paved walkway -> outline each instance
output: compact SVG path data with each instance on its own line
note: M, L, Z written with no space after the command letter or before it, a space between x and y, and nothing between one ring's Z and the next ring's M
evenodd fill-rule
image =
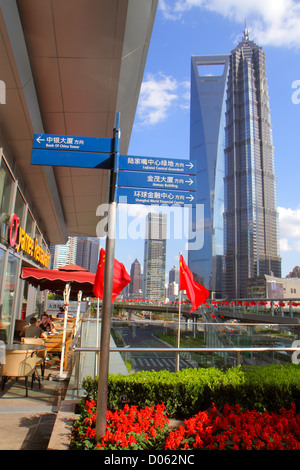
M81 386L82 379L88 375L95 376L94 353L89 352L81 354L80 369L80 377L75 379L75 366L71 376L65 380L54 380L59 378L59 363L47 363L44 379L41 383L41 390L36 380L31 391L31 378L28 387L28 397L25 396L25 388L24 379L20 378L17 382L13 379L7 382L3 391L0 390L0 450L68 450L70 431L73 421L76 417L74 413L74 403L78 402L84 391ZM110 354L109 373L116 373L129 374L119 353ZM87 323L83 328L84 346L92 346L96 344L96 325ZM110 346L115 346L112 337ZM98 333L101 334L101 326Z
M3 391L0 391L0 450L46 450L48 445L60 405L65 395L68 382L67 380L50 380L52 379L58 378L59 370L55 369L46 369L45 374L45 378L41 382L41 390L36 380L31 391L31 379L29 380L28 393L28 397L25 396L25 388L24 379L21 378L17 381L10 379L6 384ZM47 378L51 374L50 379Z

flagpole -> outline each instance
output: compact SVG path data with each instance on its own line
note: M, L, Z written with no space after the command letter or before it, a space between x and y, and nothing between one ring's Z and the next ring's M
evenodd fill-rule
M180 347L180 326L181 308L181 295L180 282L180 278L179 281L179 299L178 318L178 325L177 344L177 348L179 349ZM179 351L176 354L176 369L175 367L176 372L178 372L180 368L180 355ZM179 256L179 262L182 254L180 251ZM181 268L179 271L179 277L181 274Z
M96 344L97 350L99 347L99 298L97 298L97 304L96 323ZM99 368L98 369L99 357L99 350L98 350L95 356L95 375L97 375Z
M180 347L180 327L181 309L181 289L179 292L179 299L178 318L178 326L177 345L178 350ZM176 371L177 373L180 369L180 355L179 350L176 354Z

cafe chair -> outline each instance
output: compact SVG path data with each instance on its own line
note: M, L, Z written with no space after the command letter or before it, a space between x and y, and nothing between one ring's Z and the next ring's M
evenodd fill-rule
M46 360L47 354L47 350L46 348L43 350L39 351L38 350L36 354L37 358L37 366L40 366L41 370L42 379L44 379L44 375ZM25 337L20 340L24 344L35 344L44 346L45 344L45 339L41 338L35 338Z
M5 361L2 365L1 373L2 377L1 390L3 390L6 382L11 378L15 378L24 377L25 379L26 397L28 396L28 377L32 377L31 390L33 387L33 382L36 377L40 386L40 382L39 378L36 374L37 356L35 351L31 352L24 350L13 350L11 351L6 351L5 357Z

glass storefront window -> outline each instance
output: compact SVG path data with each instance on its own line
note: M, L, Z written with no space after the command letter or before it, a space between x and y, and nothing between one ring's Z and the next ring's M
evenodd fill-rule
M5 330L6 336L3 340L7 342L9 335L11 326L11 322L13 311L14 298L16 278L18 264L20 260L14 256L8 253L8 259L6 272L4 276L5 281L3 295L2 303L1 326L2 331Z
M1 309L0 311L0 341L5 341L5 340L7 337L6 329L4 324L2 322L2 318ZM2 279L3 263L5 252L0 247L0 279Z
M11 195L14 181L10 172L3 158L1 159L0 174L0 240L5 237L5 232L7 225L9 215Z
M41 244L42 240L42 236L40 230L39 231L38 227L36 227L36 231L35 235L37 239L39 244Z
M13 185L13 179L11 174L3 158L2 158L1 162L0 173L0 213L7 212L9 211L9 209L11 193Z

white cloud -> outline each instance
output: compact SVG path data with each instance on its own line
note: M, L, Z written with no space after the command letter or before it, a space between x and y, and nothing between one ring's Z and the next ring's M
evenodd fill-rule
M145 125L154 125L166 119L175 105L184 108L189 107L189 81L179 82L173 77L161 73L155 74L147 74L145 79L142 84L137 111L137 115L139 119L140 124Z
M280 240L280 251L282 252L295 251L300 252L300 207L296 209L292 209L288 208L278 207L279 218Z
M293 238L300 239L300 207L294 210L289 208L278 207L279 218L280 234L281 238L285 238L288 239Z
M292 47L300 47L300 5L298 0L175 0L162 0L160 4L160 8L165 18L171 20L177 20L182 18L184 13L196 7L212 11L237 22L242 23L247 19L247 25L250 31L250 36L261 45L270 45Z
M289 242L287 238L281 238L280 241L280 251L283 252L291 251L292 249L289 244Z

